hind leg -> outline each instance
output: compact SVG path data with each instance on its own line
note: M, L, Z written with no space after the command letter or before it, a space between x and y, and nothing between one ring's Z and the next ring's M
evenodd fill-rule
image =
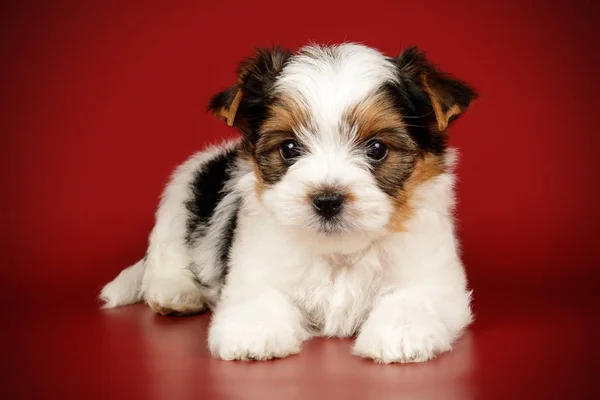
M185 239L185 214L181 202L173 202L172 198L167 197L157 214L157 221L150 238L148 251L146 259L146 271L144 276L142 288L145 302L154 310L163 315L184 315L195 314L206 310L207 304L204 287L198 282L195 274L191 269L192 262L191 251Z
M147 276L145 280L144 297L147 304L155 311L163 315L187 315L199 313L205 311L207 307L207 302L202 289L197 282L193 273L187 268L182 268L173 267L160 271L147 272Z
M193 156L177 168L163 194L162 199L156 214L156 223L150 237L146 261L146 270L143 282L144 299L151 308L163 315L183 315L199 313L207 309L208 305L214 303L216 297L213 282L215 278L215 269L213 263L215 249L199 240L219 233L210 231L212 224L207 223L217 206L216 201L218 190L202 182L206 176L207 164L211 162L210 171L227 168L229 158L223 156L225 148L213 148ZM198 247L203 243L210 248L199 252Z
M140 260L139 262L125 269L114 279L103 287L100 294L100 300L104 302L103 308L112 308L140 302L142 300L141 287L145 269L144 260Z

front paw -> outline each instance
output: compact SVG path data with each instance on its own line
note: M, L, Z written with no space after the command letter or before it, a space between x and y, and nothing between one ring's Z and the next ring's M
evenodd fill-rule
M451 338L445 324L432 317L417 320L416 321L393 323L393 321L380 322L367 321L357 338L352 352L356 355L371 359L380 363L400 363L423 362L431 359L440 353L451 350Z
M225 360L267 360L275 358L280 358L299 353L303 338L301 333L294 329L293 325L280 320L268 320L243 316L230 319L222 318L217 315L209 330L209 348L213 356Z

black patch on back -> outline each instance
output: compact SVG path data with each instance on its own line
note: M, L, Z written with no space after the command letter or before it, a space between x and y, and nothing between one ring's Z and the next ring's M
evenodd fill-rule
M238 214L241 204L241 199L237 199L235 204L234 209L229 218L223 232L218 251L219 261L221 262L222 270L221 278L223 282L229 270L230 252L235 236L235 233L237 228Z
M195 174L190 186L191 195L189 200L184 203L190 214L187 221L185 240L188 245L192 245L194 241L203 236L205 230L215 209L224 196L223 189L226 183L230 178L230 169L237 156L237 147L220 154L203 165Z

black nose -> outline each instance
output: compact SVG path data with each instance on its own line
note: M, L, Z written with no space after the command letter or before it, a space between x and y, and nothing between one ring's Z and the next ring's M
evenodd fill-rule
M318 214L328 219L332 218L338 214L341 210L344 200L344 196L339 193L324 192L326 193L318 193L312 196L313 205Z

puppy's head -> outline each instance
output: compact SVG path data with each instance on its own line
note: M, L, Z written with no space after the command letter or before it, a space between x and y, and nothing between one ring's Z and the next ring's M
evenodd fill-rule
M323 235L338 235L401 230L403 223L410 215L410 195L420 184L444 171L443 157L446 147L446 131L450 124L466 110L476 94L468 85L438 70L415 48L409 48L395 58L387 57L373 49L355 43L335 46L308 46L295 53L279 49L261 50L241 64L236 85L214 96L208 107L213 113L241 131L244 137L244 151L253 164L257 180L256 193L263 204L281 223Z

